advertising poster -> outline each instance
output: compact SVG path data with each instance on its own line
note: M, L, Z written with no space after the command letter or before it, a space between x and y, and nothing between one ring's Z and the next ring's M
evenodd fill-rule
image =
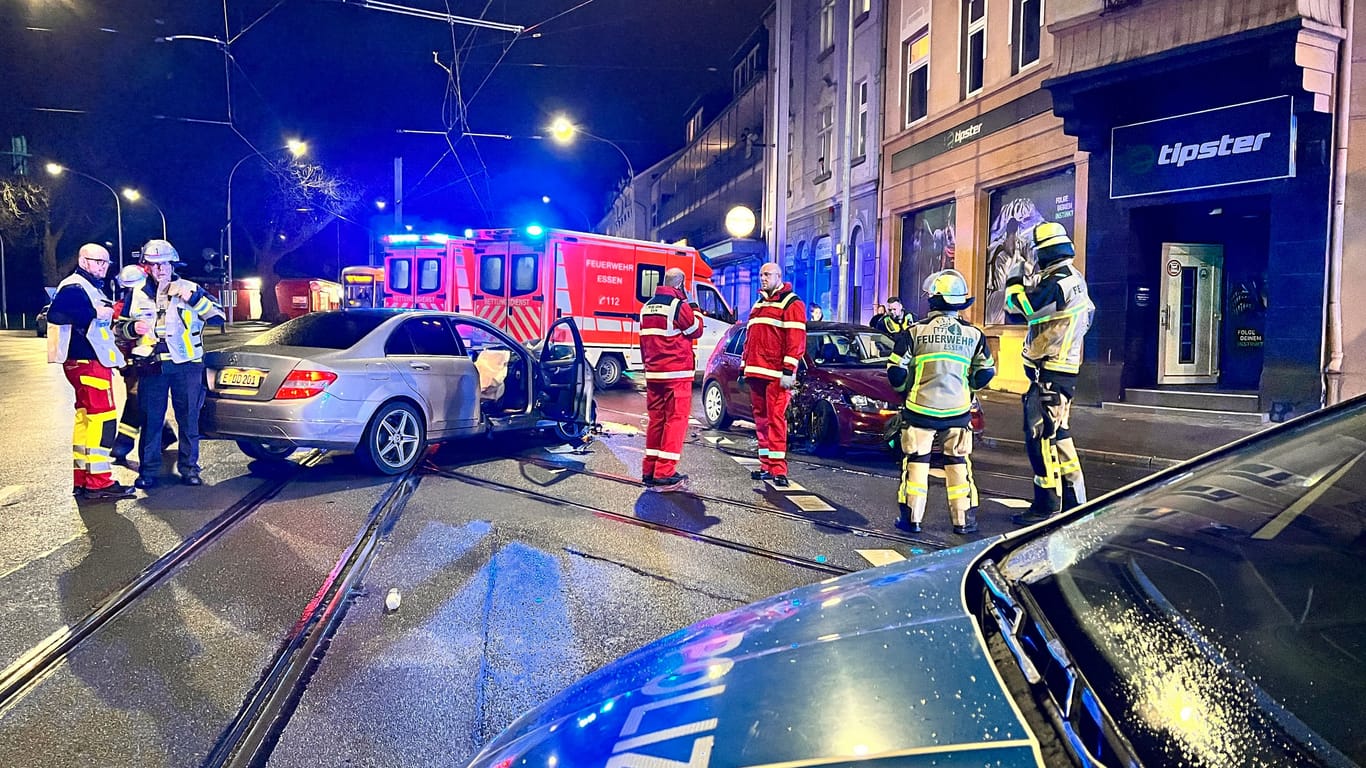
M989 231L986 261L984 295L985 299L984 318L987 325L1006 323L1004 303L1006 279L1014 265L1023 263L1026 280L1038 270L1032 251L1032 230L1038 224L1051 221L1061 223L1071 235L1074 212L1075 182L1074 168L995 190L990 194Z
M906 310L918 319L923 317L929 312L927 300L922 287L926 277L937 271L954 267L956 237L954 230L957 203L950 201L943 204L923 209L903 216L903 233L898 285L898 296Z

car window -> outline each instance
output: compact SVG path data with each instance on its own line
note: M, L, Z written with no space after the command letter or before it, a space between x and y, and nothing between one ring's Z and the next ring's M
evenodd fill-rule
M742 327L733 334L726 347L726 353L738 356L742 354L747 328Z
M479 352L489 348L508 349L508 345L503 338L481 326L469 322L456 319L451 321L455 334L459 337L464 348L471 357L477 357Z
M809 332L807 339L807 354L816 365L824 367L878 367L885 366L894 348L894 341L884 334L875 332Z
M255 337L245 344L254 346L277 345L332 349L347 349L354 345L384 322L394 316L392 312L374 311L363 312L347 311L336 312L311 313L290 320Z
M440 317L409 318L392 334L386 345L386 355L456 356L462 354L457 342L444 318Z
M724 322L733 322L734 318L723 302L718 292L709 286L698 285L695 291L695 297L700 312L707 317Z
M1365 764L1366 676L1366 524L1366 404L1256 442L1137 493L1124 496L1012 553L1002 564L1002 573L1037 605L1113 718L1149 764L1193 766Z

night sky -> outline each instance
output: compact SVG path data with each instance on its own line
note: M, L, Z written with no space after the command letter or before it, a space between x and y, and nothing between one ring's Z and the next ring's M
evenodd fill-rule
M212 1L0 0L0 125L8 136L26 135L36 174L53 159L119 187L133 185L166 212L172 240L184 255L219 243L228 170L254 146L267 151L296 135L309 142L310 156L363 184L367 201L393 199L393 157L404 157L405 222L432 232L537 222L581 229L601 218L611 186L625 175L625 162L612 146L583 138L567 148L535 138L560 111L623 149L638 172L684 145L685 110L703 94L730 88L730 58L760 23L772 0L402 0L401 5L531 27L521 36L380 12L337 0L228 1L232 34L253 23L232 45L235 135L226 120L224 59L217 45L194 41L156 42L170 35L224 36L222 4ZM89 239L113 239L113 196L92 183L68 177L60 180L56 203L80 209L62 249ZM338 263L363 263L366 239L362 226L331 226L299 252L322 275L334 274ZM461 111L447 96L447 68L458 48L467 130L515 138L455 140L456 158L441 136L399 134L400 130L438 130L459 124ZM124 231L128 250L159 234L160 220L153 208L124 203ZM18 310L26 302L16 294L25 278L24 255L11 253L10 302ZM392 230L394 218L367 205L355 218L377 230Z

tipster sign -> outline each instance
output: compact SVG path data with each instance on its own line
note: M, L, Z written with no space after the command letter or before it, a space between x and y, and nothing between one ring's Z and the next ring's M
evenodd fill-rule
M1111 198L1123 198L1282 179L1295 176L1295 122L1290 95L1116 127L1112 130L1111 161Z

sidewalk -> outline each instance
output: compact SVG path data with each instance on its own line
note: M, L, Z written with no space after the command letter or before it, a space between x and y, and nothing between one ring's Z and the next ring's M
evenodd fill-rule
M1264 427L1207 419L1149 415L1120 415L1097 407L1073 405L1070 428L1081 457L1093 460L1157 469L1168 467L1260 430ZM983 439L991 444L1024 450L1020 396L1008 392L984 391L978 394L986 423Z

